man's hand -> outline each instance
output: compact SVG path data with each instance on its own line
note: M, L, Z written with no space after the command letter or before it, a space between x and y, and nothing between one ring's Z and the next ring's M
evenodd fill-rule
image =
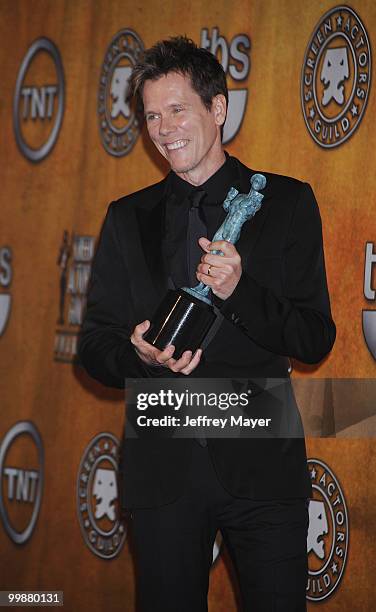
M198 349L192 357L192 351L185 351L181 357L177 360L172 358L175 348L172 344L162 351L147 342L143 338L143 334L150 328L150 321L146 320L134 327L134 329L130 339L140 359L150 366L160 366L165 367L176 373L181 373L188 375L196 368L199 363L203 349Z
M224 300L230 297L238 283L242 273L241 258L234 245L226 240L211 242L207 239L203 237L198 240L201 247L207 253L201 257L201 262L198 266L196 274L198 280L203 282L210 287L215 295ZM219 250L223 252L224 256L209 253L212 250Z

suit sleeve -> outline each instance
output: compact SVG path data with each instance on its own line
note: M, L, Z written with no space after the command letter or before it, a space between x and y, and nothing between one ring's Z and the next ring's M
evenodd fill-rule
M120 251L114 216L114 208L117 203L112 203L109 207L102 229L93 264L87 302L87 307L78 346L78 353L80 361L90 375L105 385L114 387L123 388L125 377L132 377L145 376L144 365L137 355L130 341L130 336L133 330L130 329L129 302L126 284L128 280L127 271Z
M239 327L254 341L269 351L296 359L307 364L317 363L330 351L335 341L336 329L331 314L325 269L320 212L311 187L307 184L302 184L290 226L283 254L282 265L282 295L278 295L270 289L259 284L252 276L252 259L249 263L249 272L244 270L238 284L233 293L221 306L222 313Z

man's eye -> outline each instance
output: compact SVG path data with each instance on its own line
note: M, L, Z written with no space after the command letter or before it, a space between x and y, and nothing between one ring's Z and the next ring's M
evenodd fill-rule
M146 115L146 121L151 121L155 119L156 117L156 115L154 114L150 114Z
M182 111L183 109L179 107L175 107L173 112L176 113L178 113Z

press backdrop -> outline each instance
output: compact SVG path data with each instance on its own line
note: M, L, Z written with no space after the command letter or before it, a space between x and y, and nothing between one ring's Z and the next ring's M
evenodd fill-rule
M292 176L311 183L321 209L328 281L338 337L331 355L315 368L294 363L293 375L308 435L307 446L316 499L328 522L313 516L309 546L310 578L307 589L310 610L374 610L376 470L374 371L376 348L376 311L373 272L375 245L375 189L376 108L372 48L376 35L376 4L371 0L356 0L347 8L325 0L315 2L195 0L189 3L117 0L2 0L0 7L0 127L1 218L0 229L0 350L1 402L0 589L64 590L65 609L75 611L134 610L134 574L130 542L118 513L116 480L117 446L124 420L123 394L96 385L75 363L75 343L81 320L94 246L109 202L161 179L168 169L153 151L144 131L124 98L130 70L140 51L159 39L184 33L216 54L226 69L231 100L230 115L225 132L226 150L254 169ZM225 550L221 550L211 573L209 604L211 612L236 611L236 592Z

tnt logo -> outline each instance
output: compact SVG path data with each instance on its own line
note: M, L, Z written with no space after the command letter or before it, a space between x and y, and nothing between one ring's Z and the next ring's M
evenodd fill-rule
M201 40L200 44L202 48L207 49L220 61L225 72L234 82L243 82L247 79L250 68L250 64L249 51L251 46L251 42L248 36L244 34L237 34L229 44L225 37L219 34L219 27L214 27L209 36L209 31L206 27L201 30ZM223 143L225 144L234 138L239 132L246 109L248 92L247 88L229 89L229 101L227 117L224 127L223 138Z
M4 475L8 482L7 491L8 499L12 501L14 500L33 503L36 497L37 484L39 477L39 473L34 470L26 470L9 467L4 467Z
M376 262L376 251L375 246L372 242L367 242L365 252L364 283L364 296L368 301L373 302L376 300L375 284L373 278L374 265ZM362 323L364 338L370 352L372 356L376 359L376 310L362 310Z
M17 79L14 101L13 114L14 129L17 143L21 152L31 161L36 162L40 161L48 155L55 144L62 123L64 107L64 74L60 54L55 44L47 38L40 38L33 43L23 59Z
M33 423L29 421L23 421L15 424L6 434L0 445L0 476L1 480L0 493L0 514L4 528L9 537L17 544L23 544L30 538L37 522L41 504L44 475L44 451L41 437L39 432Z
M22 87L21 91L22 101L22 117L25 121L30 118L34 120L38 118L43 119L51 119L53 115L55 103L55 99L58 89L57 85L49 85L51 86L33 87Z

